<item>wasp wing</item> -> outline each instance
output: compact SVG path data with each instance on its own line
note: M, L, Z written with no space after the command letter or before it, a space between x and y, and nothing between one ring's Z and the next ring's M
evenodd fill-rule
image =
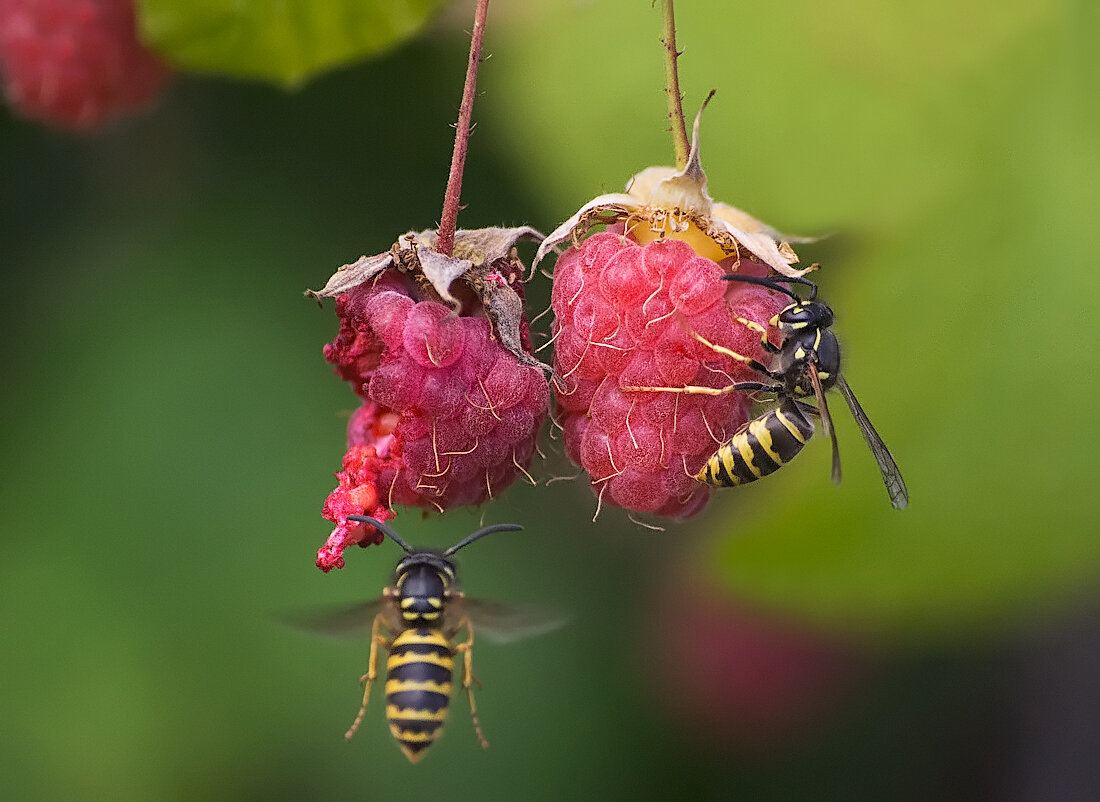
M841 484L841 465L838 441L816 364L811 362L808 366L808 371L818 404L818 412L822 423L825 436L830 437L832 448L832 463L831 478L834 484Z
M393 605L391 598L383 596L366 602L359 602L349 605L332 606L296 613L282 617L285 624L301 631L332 637L369 637L374 619L380 613L386 614L387 626L391 620Z
M550 610L533 606L512 605L481 599L456 596L448 602L446 610L446 627L453 630L461 626L463 619L468 619L478 635L483 635L492 641L504 643L544 634L560 627L566 623L565 616Z
M908 491L897 464L889 450L871 423L843 376L838 376L836 384L840 389L856 421L876 460L894 509L906 509L908 502Z

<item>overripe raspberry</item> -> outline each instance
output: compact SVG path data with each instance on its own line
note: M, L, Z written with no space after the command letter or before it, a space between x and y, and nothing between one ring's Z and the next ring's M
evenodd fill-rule
M705 346L695 335L738 353L764 360L759 335L735 320L740 316L763 326L785 303L761 287L720 280L729 269L695 253L687 243L674 239L652 241L644 246L616 232L591 235L580 248L570 248L556 263L553 288L555 393L566 454L587 472L595 492L605 503L664 516L685 517L701 510L711 490L693 478L712 453L749 419L750 398L742 392L716 395L624 390L631 387L683 388L691 385L716 388L761 378L742 363ZM743 258L737 272L764 276L767 267Z
M158 91L170 74L168 68L137 40L132 0L0 0L0 68L8 101L26 117L76 130L92 128L109 118L147 103Z
M363 402L348 424L348 448L336 488L325 502L323 515L337 525L317 556L317 565L324 571L343 566L342 552L349 546L381 542L382 534L367 525L346 521L348 515L367 514L381 521L392 517L395 504L443 510L482 503L508 487L519 475L526 475L548 407L549 391L543 372L505 347L509 339L498 316L491 323L483 300L467 297L456 315L419 272L388 266L335 296L341 331L323 353L339 376L349 381ZM521 291L522 264L508 256L478 274L485 298ZM530 353L525 319L519 318L514 328L523 352ZM427 257L425 245L417 249L421 261Z

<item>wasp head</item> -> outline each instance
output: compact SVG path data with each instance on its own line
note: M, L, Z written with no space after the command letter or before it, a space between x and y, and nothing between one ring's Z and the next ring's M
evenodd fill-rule
M786 307L771 319L771 324L786 336L810 329L826 329L834 323L834 316L830 307L823 303L815 301L799 301Z

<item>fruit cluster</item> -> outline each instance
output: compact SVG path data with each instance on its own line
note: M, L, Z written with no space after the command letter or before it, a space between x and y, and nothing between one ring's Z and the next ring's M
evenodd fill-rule
M571 242L556 263L552 293L553 387L565 454L586 472L598 502L674 519L692 516L705 506L712 488L695 478L708 459L750 420L751 398L731 385L761 379L744 360L768 361L760 339L770 323L788 299L763 286L723 280L727 274L798 277L797 258L783 236L739 210L714 201L707 194L696 130L690 156L684 169L650 168L632 179L627 192L596 197L545 239L530 229L461 231L454 252L472 255L466 260L439 255L429 232L407 236L390 251L338 270L320 296L334 297L342 329L324 354L364 401L348 427L348 453L323 512L337 527L317 556L322 570L340 566L347 545L378 542L382 534L347 518L365 513L385 521L396 504L444 509L483 502L527 471L548 404L547 383L530 353L522 297L523 267L511 247L519 237L541 239L536 263L559 243ZM459 301L450 288L458 285L473 303Z

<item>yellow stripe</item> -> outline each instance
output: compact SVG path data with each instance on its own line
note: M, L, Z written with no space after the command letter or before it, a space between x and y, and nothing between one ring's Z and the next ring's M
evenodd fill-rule
M735 485L740 484L741 480L735 471L736 465L736 460L734 455L733 444L731 443L719 449L715 456L721 459L723 466ZM717 464L715 471L717 474Z
M799 429L780 411L777 409L774 413L776 417L799 443L805 444L806 440Z
M766 425L766 419L756 419L750 423L748 432L756 437L758 442L769 457L774 461L777 466L784 464L778 454L773 448L772 436Z
M415 654L412 653L403 655L390 655L387 661L387 670L392 670L398 667L414 663L429 663L449 669L453 669L453 660L449 655L426 654Z
M394 640L393 647L395 648L402 645L436 645L445 647L450 650L450 644L442 634L436 630L432 630L427 633L422 635L413 630L405 630Z
M439 683L429 680L397 680L391 679L386 681L385 690L386 695L406 691L427 691L441 694L449 697L452 690L452 686L451 682Z
M430 743L437 737L440 732L439 728L432 732L419 732L408 730L403 730L393 724L390 724L390 731L392 736L398 740L413 743Z
M448 715L448 710L446 705L438 710L426 710L400 709L393 705L387 705L386 712L388 720L413 720L436 721L442 722L446 720Z
M735 438L736 445L741 456L747 467L756 478L762 477L762 472L753 462L754 456L747 432Z

